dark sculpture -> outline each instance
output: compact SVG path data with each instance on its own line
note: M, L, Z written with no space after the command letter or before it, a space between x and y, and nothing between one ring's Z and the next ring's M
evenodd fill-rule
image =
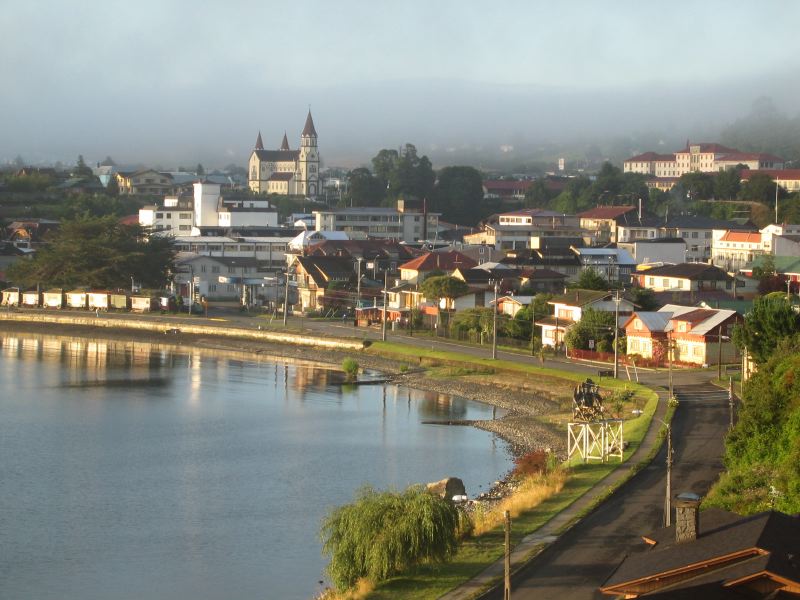
M594 421L602 419L603 415L603 401L599 391L599 385L594 383L591 379L587 379L585 382L576 387L573 396L573 420L590 421Z

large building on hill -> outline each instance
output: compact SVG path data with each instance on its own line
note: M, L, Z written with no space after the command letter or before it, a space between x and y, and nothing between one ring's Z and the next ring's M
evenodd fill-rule
M320 160L317 133L309 110L301 136L299 149L291 150L285 133L279 150L265 150L263 144L260 131L249 161L249 188L257 193L306 196L304 197L315 198L320 194Z
M700 172L713 173L735 167L740 164L751 170L770 169L783 169L785 161L781 158L767 153L747 153L715 143L691 143L687 142L686 147L678 152L663 154L648 152L631 157L623 162L623 172L639 173L650 176L648 186L663 189L670 189L681 175L691 172Z

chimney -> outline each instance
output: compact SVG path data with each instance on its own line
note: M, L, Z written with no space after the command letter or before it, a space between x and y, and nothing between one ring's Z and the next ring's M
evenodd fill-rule
M675 511L675 527L676 543L690 542L696 540L699 533L699 506L701 502L701 497L696 494L689 492L685 492L678 495L674 503Z

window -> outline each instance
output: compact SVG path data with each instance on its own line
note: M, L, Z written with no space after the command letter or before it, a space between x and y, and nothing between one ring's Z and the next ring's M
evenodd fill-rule
M163 213L156 213L156 215L155 215L157 219L162 219L163 217Z
M634 329L639 330L643 329L642 328L642 323L640 319L636 319L634 322Z
M216 292L217 290L217 285L215 284L210 284L209 287L209 292Z
M201 273L205 273L207 270L207 266L204 264L203 263L200 267L200 271Z
M699 235L697 231L693 231L691 237L694 239L698 238L698 234Z
M217 265L212 265L211 270L212 273L219 273L220 271L220 267Z
M227 272L230 274L235 273L235 267L230 266L227 268Z
M670 283L669 279L665 278L663 278L662 281L662 286L663 288L667 288L670 287Z

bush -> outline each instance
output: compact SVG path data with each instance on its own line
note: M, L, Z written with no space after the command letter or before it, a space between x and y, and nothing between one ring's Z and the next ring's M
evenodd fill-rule
M346 375L347 380L351 381L355 380L358 374L359 369L359 365L357 361L351 358L345 358L342 364L342 368Z
M353 503L334 509L323 521L321 532L324 553L331 557L327 571L335 587L341 591L354 587L360 579L366 578L376 583L398 574L415 565L428 561L441 562L452 556L457 547L460 520L459 511L453 503L426 492L421 486L414 486L401 493L393 492L378 492L368 487L359 491Z

